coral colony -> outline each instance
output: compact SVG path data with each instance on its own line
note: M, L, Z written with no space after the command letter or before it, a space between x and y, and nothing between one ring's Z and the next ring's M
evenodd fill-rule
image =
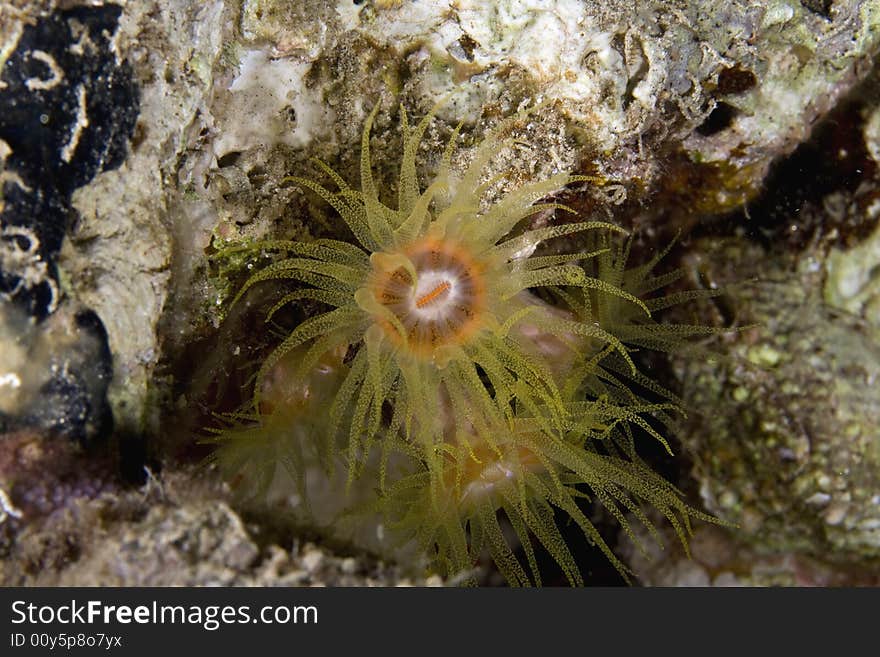
M663 295L657 292L680 276L678 271L657 276L652 273L662 254L639 266L627 267L629 242L623 229L601 221L579 221L529 228L525 219L544 212L572 213L565 205L545 201L567 185L589 180L564 172L520 186L489 203L485 197L498 178L486 180L487 164L514 139L503 135L535 107L502 122L477 146L468 167L457 176L451 164L458 128L441 155L438 176L423 190L417 179L415 157L433 112L412 127L401 109L403 144L396 207L385 205L372 173L370 137L375 108L363 127L359 190L321 162L333 188L297 176L287 179L313 192L335 209L355 241L263 242L256 246L279 257L247 280L235 300L259 283L284 279L295 283L268 311L269 318L285 305L304 300L321 303L326 311L308 317L286 335L259 369L252 401L211 438L217 445L213 459L233 481L253 495L266 490L280 464L305 492L304 471L320 463L328 476L343 463L350 483L369 476L377 498L369 505L402 542L414 543L429 557L433 571L469 583L477 560L487 553L511 585L540 584L538 546L551 555L571 585L583 584L582 575L557 523L573 523L601 550L625 578L629 573L584 513L587 503L599 501L638 543L631 523L642 523L658 542L660 538L645 509L652 506L671 524L686 547L691 518L712 519L687 504L679 491L648 467L636 452L638 440L657 440L669 450L663 434L681 410L677 398L635 367L632 350L675 350L692 337L714 332L706 327L657 323L651 312L703 295L700 291ZM570 254L536 255L539 244L577 233L588 246Z

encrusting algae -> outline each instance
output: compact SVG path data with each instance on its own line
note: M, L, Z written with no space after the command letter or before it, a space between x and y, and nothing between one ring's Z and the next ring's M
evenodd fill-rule
M415 541L441 575L467 582L478 559L486 550L511 585L541 584L536 546L548 551L572 585L584 584L577 563L556 523L561 511L603 552L623 576L629 574L585 514L583 504L598 500L636 541L630 522L643 522L658 541L659 536L643 508L659 509L686 546L692 518L714 520L687 504L679 491L650 469L637 454L636 441L647 434L669 448L663 433L681 411L678 398L638 370L629 352L635 349L676 350L692 337L714 332L710 327L658 324L650 313L710 292L655 295L681 273L652 274L663 253L642 266L627 267L629 242L623 229L601 221L579 221L528 229L522 220L542 212L575 212L561 203L543 201L570 184L592 180L565 172L525 184L488 204L484 197L498 178L484 180L491 159L515 140L502 136L535 107L502 122L478 145L466 170L456 175L451 164L457 128L442 155L437 176L423 191L416 178L416 154L433 112L411 127L402 109L403 150L396 209L383 203L371 170L370 137L375 108L363 127L359 190L319 161L334 189L298 176L287 179L317 194L339 213L355 240L273 241L255 245L280 257L247 280L235 300L262 282L283 279L297 284L268 311L268 319L285 305L308 299L327 308L299 323L261 365L251 406L227 418L229 426L215 431L214 461L247 494L258 495L267 488L278 463L303 487L304 468L319 462L329 476L339 462L346 466L349 484L361 477L375 477L376 500L369 506L402 541ZM582 233L590 247L572 254L534 255L542 242Z

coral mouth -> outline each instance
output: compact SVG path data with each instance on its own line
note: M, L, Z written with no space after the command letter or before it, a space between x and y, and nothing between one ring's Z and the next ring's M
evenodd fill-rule
M437 305L438 300L441 299L449 293L452 288L452 283L448 280L443 280L428 292L424 294L420 294L417 288L415 292L416 296L415 301L416 308L423 310L432 305Z

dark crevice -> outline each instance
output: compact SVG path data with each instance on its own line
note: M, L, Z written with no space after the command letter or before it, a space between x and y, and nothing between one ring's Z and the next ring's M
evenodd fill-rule
M723 101L719 101L709 115L699 127L695 131L704 136L711 136L719 133L731 126L738 113L737 109L731 105Z
M764 180L761 193L742 208L712 217L705 216L693 226L692 237L724 236L742 232L765 246L800 251L814 242L818 235L844 246L851 246L867 238L876 224L870 217L868 208L880 199L879 171L865 144L864 121L880 99L880 69L876 69L815 126L809 139L798 145L789 156L774 162ZM835 209L829 208L828 202L833 196Z
M831 12L833 5L833 0L801 0L801 5L808 9L808 10L825 18L831 21Z
M753 72L737 64L733 66L722 69L718 75L717 92L723 95L734 95L746 92L754 87L757 83L757 78Z

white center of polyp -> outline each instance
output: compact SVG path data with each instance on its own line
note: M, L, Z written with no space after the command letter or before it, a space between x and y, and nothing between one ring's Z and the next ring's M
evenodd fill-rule
M467 500L481 499L492 493L499 484L504 481L513 479L515 474L507 464L503 462L493 462L484 467L480 473L478 478L467 483L463 489L461 498L463 502Z
M455 302L459 294L457 289L455 273L447 270L428 270L419 273L418 280L411 297L409 311L420 320L429 321L437 321L449 313L449 309Z

